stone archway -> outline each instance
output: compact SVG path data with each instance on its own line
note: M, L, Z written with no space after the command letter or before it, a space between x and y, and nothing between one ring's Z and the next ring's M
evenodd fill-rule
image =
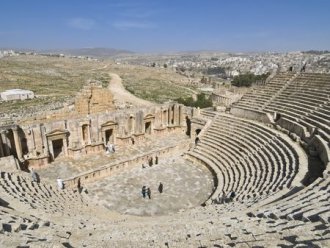
M67 156L68 156L68 141L69 131L60 129L56 129L46 134L47 141L49 154L50 154L51 160L53 160L58 157Z
M105 147L108 143L115 144L116 142L116 137L118 124L112 121L109 121L101 125L101 130L102 140Z
M144 117L144 133L147 134L152 134L153 132L154 124L155 116L151 114L149 114Z
M20 128L16 125L11 126L7 128L9 129L1 130L0 133L0 157L3 157L12 155L21 160L23 156L22 151L22 147L21 138L19 132Z

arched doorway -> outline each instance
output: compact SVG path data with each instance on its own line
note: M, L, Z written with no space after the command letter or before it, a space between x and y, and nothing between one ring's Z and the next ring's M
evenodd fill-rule
M107 146L107 144L115 144L116 139L115 138L117 130L117 123L116 123L112 121L109 121L101 125L102 141L103 139L104 146Z
M149 134L149 135L153 133L153 129L154 119L155 119L154 115L149 114L144 117L144 132L145 134Z
M46 134L48 147L51 159L53 160L58 157L67 156L68 154L68 141L69 131L65 130L57 129Z

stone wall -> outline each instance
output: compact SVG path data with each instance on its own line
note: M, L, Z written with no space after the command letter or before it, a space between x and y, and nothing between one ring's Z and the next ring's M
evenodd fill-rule
M238 117L245 118L258 121L267 124L271 123L266 113L261 111L250 109L243 109L235 107L232 107L230 111L231 114Z
M57 120L49 120L46 122L36 121L17 123L13 125L0 127L2 134L0 141L0 157L4 157L13 155L21 161L32 167L40 167L60 157L79 157L83 155L97 153L103 151L108 144L114 144L117 146L125 146L132 145L132 140L137 144L144 141L145 137L155 135L160 136L170 132L181 131L187 128L186 118L191 118L191 110L182 105L174 103L142 108L89 114L78 116L72 116L68 115L64 118Z
M111 93L108 89L102 87L101 83L97 82L90 82L88 85L84 86L83 90L78 94L75 100L75 109L77 113L82 114L87 114L103 112L105 111L114 109L113 98L112 94Z

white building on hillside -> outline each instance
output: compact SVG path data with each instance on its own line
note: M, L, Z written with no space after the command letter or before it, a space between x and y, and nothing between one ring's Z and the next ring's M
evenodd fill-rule
M1 100L7 101L14 100L23 100L30 99L34 98L34 92L29 90L17 89L11 89L3 92L1 92Z

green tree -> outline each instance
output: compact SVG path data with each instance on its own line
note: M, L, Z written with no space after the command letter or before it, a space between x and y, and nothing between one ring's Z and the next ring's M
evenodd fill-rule
M184 99L180 97L181 98L176 99L177 102L186 105L184 106L198 107L203 108L212 107L212 100L205 97L207 96L203 93L201 93L197 95L197 99L195 102L192 97L187 97L189 98Z
M251 73L246 73L248 74L242 74L234 77L231 83L233 86L240 87L249 87L253 84L257 82L261 82L266 80L266 79L269 75L269 73L260 75L255 75Z

